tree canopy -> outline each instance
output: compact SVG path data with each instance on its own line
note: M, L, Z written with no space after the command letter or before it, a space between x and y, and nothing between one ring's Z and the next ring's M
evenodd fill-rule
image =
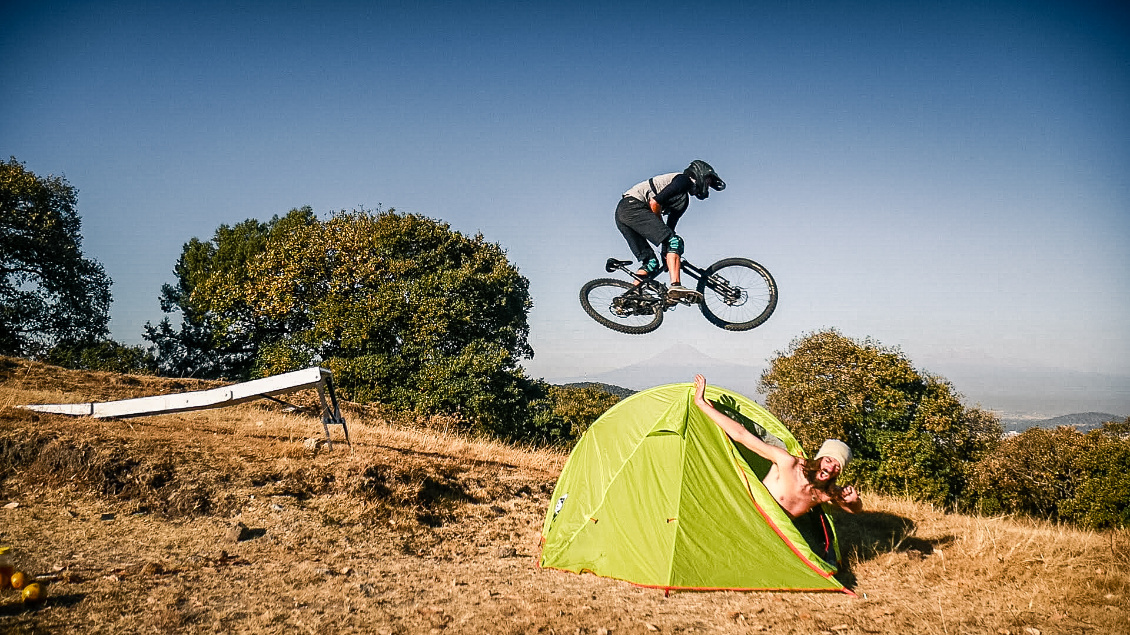
M77 190L61 177L35 175L13 157L8 162L0 162L0 353L19 356L39 356L56 347L78 347L104 340L108 335L111 281L100 263L82 255L81 220L77 212Z
M977 510L985 514L1019 513L1037 517L1068 521L1089 528L1130 527L1130 435L1130 417L1124 422L1106 424L1100 429L1084 433L1064 425L1053 430L1033 427L1004 439L996 449L973 466L970 497Z
M412 214L359 210L338 213L320 222L307 207L262 224L251 219L234 227L221 226L212 240L187 242L176 267L177 284L164 287L161 298L166 311L181 310L183 326L177 331L168 320L147 328L147 337L158 346L163 371L182 374L256 376L287 371L317 363L330 367L344 394L359 402L377 401L424 414L455 414L475 427L512 435L522 423L518 420L531 400L544 396L545 389L525 377L517 362L533 353L528 341L529 283L507 259L504 249L481 236L467 237L434 220Z
M210 240L191 239L185 244L174 268L177 283L163 285L160 296L161 309L167 313L180 312L181 322L177 329L167 317L156 325L146 324L144 338L155 345L159 371L163 375L212 378L249 379L257 362L260 346L281 337L287 326L255 311L242 295L223 296L230 286L246 284L250 274L250 264L264 254L271 239L280 240L292 227L318 223L310 207L293 210L284 217L275 216L266 223L251 218L233 226L221 225Z
M918 372L899 350L882 347L869 339L859 342L830 329L794 340L786 352L778 353L762 376L760 390L767 394L766 405L790 428L808 452L813 453L826 438L839 438L852 447L855 459L849 468L860 482L879 491L901 494L948 505L958 502L968 483L970 465L990 450L998 441L1002 430L995 415L977 408L965 407L951 384L941 377Z

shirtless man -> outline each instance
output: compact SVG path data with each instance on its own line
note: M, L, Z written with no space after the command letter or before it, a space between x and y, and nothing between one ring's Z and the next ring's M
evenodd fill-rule
M829 502L850 513L862 511L863 504L853 486L839 487L834 481L851 458L850 449L840 441L827 440L812 461L791 455L784 449L767 444L740 424L716 409L704 396L706 381L702 375L695 375L695 404L732 439L771 462L772 466L763 480L764 485L791 518L798 518L822 503Z

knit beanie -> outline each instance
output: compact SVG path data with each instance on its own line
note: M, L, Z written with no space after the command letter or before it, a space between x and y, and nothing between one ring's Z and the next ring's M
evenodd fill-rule
M845 469L852 458L852 454L850 448L840 440L829 439L824 442L815 456L816 461L825 456L833 458L839 462L841 469Z

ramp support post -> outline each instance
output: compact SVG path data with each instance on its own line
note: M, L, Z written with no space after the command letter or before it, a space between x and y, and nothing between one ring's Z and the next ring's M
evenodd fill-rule
M341 425L346 442L352 453L352 447L346 422L341 414L339 405L334 388L331 375L325 373L322 377L322 381L317 384L317 391L322 408L322 421L327 441L328 448L332 451L332 440L329 429L329 425ZM327 402L327 391L329 398Z

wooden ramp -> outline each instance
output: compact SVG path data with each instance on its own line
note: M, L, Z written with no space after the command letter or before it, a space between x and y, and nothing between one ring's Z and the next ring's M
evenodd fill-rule
M333 449L328 426L341 424L347 444L351 445L345 420L341 415L340 410L333 387L331 370L319 367L305 369L223 387L206 390L105 402L96 402L61 404L40 404L24 405L19 407L39 412L99 418L125 418L231 406L261 398L274 399L278 395L310 388L316 389L322 406L322 420L329 447Z

